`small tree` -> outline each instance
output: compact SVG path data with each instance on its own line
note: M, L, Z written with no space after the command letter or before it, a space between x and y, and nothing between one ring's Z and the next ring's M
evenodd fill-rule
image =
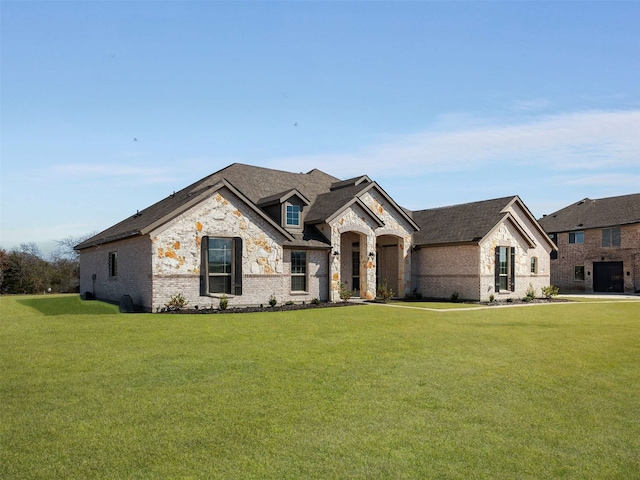
M347 301L352 297L352 291L349 290L343 282L339 282L339 295L342 300L346 302Z
M382 299L385 303L386 302L391 299L394 295L394 293L392 289L388 286L388 279L385 278L383 282L382 283L378 285L377 292L378 297Z
M552 285L547 286L543 287L541 289L543 295L546 299L550 299L555 296L559 294L559 288Z

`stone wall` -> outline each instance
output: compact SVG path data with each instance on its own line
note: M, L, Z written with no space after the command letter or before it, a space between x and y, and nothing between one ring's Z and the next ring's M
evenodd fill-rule
M550 284L550 270L549 255L551 248L540 236L534 237L535 247L530 247L527 242L512 224L508 221L503 221L490 237L480 245L480 300L487 301L492 293L497 300L505 300L509 298L524 298L530 285L538 296L542 295L541 288ZM495 292L495 249L499 246L508 246L516 249L515 262L515 291L505 291ZM538 265L537 273L531 273L531 257L536 257Z
M309 301L315 297L326 301L328 288L327 267L327 254L325 250L308 250L308 292L292 294L290 290L290 253L282 247L285 237L231 192L223 189L151 234L153 247L151 252L154 275L153 309L162 308L172 296L180 293L186 297L190 306L218 307L220 295L200 296L201 241L203 237L239 237L243 239L242 266L243 282L242 295L227 295L229 307L267 304L271 295L275 296L279 303L287 301Z

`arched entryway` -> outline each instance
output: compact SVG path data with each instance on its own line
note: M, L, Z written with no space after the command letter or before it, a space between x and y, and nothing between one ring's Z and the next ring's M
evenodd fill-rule
M340 234L340 281L344 288L350 291L353 297L358 297L366 299L371 299L375 298L375 262L374 237L358 231L347 231Z
M381 235L376 238L376 290L381 284L386 284L387 288L392 289L394 297L404 297L404 278L405 274L404 247L404 242L403 238L392 235Z

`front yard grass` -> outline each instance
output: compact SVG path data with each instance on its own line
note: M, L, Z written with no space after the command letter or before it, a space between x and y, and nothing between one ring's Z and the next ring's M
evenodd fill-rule
M378 306L227 315L159 315L104 313L113 306L66 297L0 297L0 479L102 478L222 478L226 479L437 478L517 479L562 478L640 478L640 302L572 304L442 312Z

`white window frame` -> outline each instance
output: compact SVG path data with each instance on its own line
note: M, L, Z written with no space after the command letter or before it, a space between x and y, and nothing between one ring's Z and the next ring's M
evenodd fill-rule
M290 288L292 293L298 292L300 293L304 292L308 292L308 252L304 250L297 250L295 251L291 251L290 272L291 279L290 280ZM293 270L299 268L299 264L294 267L294 257L299 255L304 255L304 259L303 272L297 271ZM294 289L294 279L298 279L303 277L304 281L304 290Z

